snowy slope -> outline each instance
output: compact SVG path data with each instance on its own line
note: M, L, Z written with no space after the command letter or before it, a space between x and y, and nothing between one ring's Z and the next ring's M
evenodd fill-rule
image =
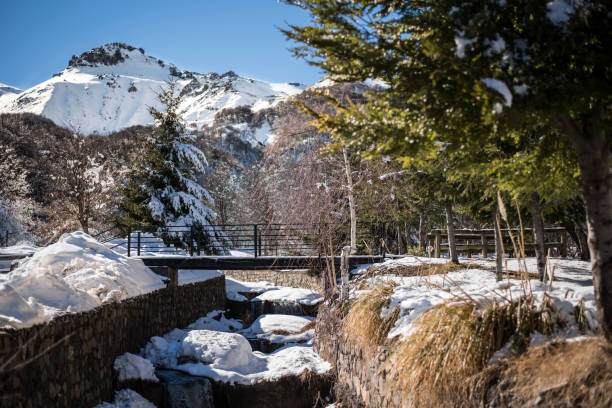
M4 95L9 95L18 94L23 91L22 90L18 88L8 85L1 83L0 84L0 97Z
M0 98L0 113L14 113L31 112L47 117L59 125L84 134L96 133L105 134L135 125L147 125L153 123L148 111L148 106L160 107L155 95L170 80L177 80L177 90L183 97L181 108L183 118L191 128L210 124L218 110L246 105L258 110L271 106L288 97L300 93L305 87L295 84L271 83L239 76L231 71L221 75L215 73L201 74L185 71L145 54L144 50L120 43L111 43L91 50L71 59L68 67L48 80L17 94L6 95Z

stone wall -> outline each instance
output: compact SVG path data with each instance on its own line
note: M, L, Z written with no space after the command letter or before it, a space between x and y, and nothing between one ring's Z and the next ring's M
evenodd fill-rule
M320 306L317 318L315 337L315 350L326 360L333 364L336 376L335 393L338 400L342 402L344 407L351 408L374 407L379 408L396 407L401 406L401 392L395 389L395 379L392 375L383 365L391 351L390 346L380 346L373 350L367 350L357 343L352 336L343 330L341 314L338 309L342 307L336 303L331 305L327 302Z
M323 280L319 274L314 274L308 271L292 270L283 271L269 270L228 270L223 273L229 277L241 281L252 282L267 281L272 283L277 286L285 286L299 288L304 288L323 293L324 289Z
M0 407L91 407L103 401L111 401L113 397L113 364L115 357L126 352L137 353L152 336L163 334L177 327L185 327L200 317L215 309L224 310L226 300L224 276L206 281L163 289L119 302L107 304L90 311L60 316L47 323L24 329L0 331ZM56 346L50 349L57 342Z

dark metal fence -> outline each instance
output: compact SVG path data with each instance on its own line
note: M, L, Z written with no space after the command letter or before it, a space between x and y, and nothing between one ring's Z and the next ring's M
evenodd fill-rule
M331 241L338 250L343 245L348 244L349 238L348 228L343 225L332 227L325 225L303 224L225 224L203 226L196 228L189 226L136 226L127 228L123 231L115 230L104 231L94 237L114 250L124 251L128 256L139 256L151 253L162 254L193 255L213 254L217 255L268 256L294 256L299 255L322 256L325 251L323 247ZM374 254L379 253L380 245L373 229L364 224L359 224L357 231L357 240L362 253Z

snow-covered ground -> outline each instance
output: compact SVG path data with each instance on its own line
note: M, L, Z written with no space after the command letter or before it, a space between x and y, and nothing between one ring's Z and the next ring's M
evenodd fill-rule
M22 242L12 246L0 248L0 254L21 255L28 255L33 253L40 248L28 242Z
M392 276L392 266L433 262L438 263L441 259L408 257L401 259L387 261L383 264L388 268L388 274L365 279L371 287L391 280L397 284L392 295L390 305L381 312L383 317L396 307L400 306L400 317L388 334L390 338L398 336L409 337L412 332L412 324L419 315L431 307L444 302L476 302L484 306L491 304L494 299L503 302L532 294L538 303L547 298L551 300L554 307L568 324L566 328L554 335L569 338L580 335L574 312L576 306L582 305L590 327L594 330L598 327L590 265L586 262L564 259L551 259L550 268L554 270L554 281L545 283L535 280L524 281L504 278L500 283L496 281L494 271L482 269L463 269L443 275L404 277ZM492 260L468 259L469 264L479 264L489 268L494 268L495 264ZM536 268L535 258L528 258L526 262L529 272L535 272ZM508 270L518 270L518 265L516 260L508 260ZM352 289L351 296L359 296L368 291Z
M323 296L310 289L276 286L271 283L266 281L252 282L243 282L232 278L226 277L226 295L229 300L245 302L249 300L242 294L259 294L250 301L292 302L304 305L315 305L323 301Z
M151 233L141 233L141 247L140 256L186 256L187 252L185 250L166 245L161 238ZM205 281L222 275L222 272L215 270L193 270L181 269L179 272L179 285ZM114 251L127 256L127 237L125 238L116 238L104 244ZM137 241L138 237L138 232L131 232L131 255L136 256L136 251L133 247Z
M247 301L248 299L240 293L259 294L271 290L279 289L278 287L267 281L251 282L244 282L226 276L226 295L229 300L240 301Z
M140 260L126 257L111 250L83 232L73 232L62 236L57 243L37 250L33 256L22 261L17 269L5 275L0 275L0 327L9 327L20 328L51 320L57 314L63 312L78 312L91 309L107 302L115 301L143 294L165 287L161 278L145 266Z
M308 306L320 303L324 300L323 296L312 290L303 288L279 287L264 292L253 299L252 301L288 302L294 302L299 304Z

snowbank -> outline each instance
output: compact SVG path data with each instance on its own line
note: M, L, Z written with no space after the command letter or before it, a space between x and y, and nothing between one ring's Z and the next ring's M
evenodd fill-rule
M139 394L134 391L130 389L126 389L119 391L115 394L115 398L112 403L104 402L93 408L156 408L154 404L147 400Z
M117 373L120 382L131 380L142 380L155 382L159 382L159 379L154 375L155 368L149 360L145 359L140 356L129 353L125 353L114 360L114 369Z
M79 312L94 308L107 302L116 301L150 292L164 287L162 279L146 267L140 260L128 258L111 250L83 232L73 232L62 236L58 242L36 251L32 257L23 261L17 269L6 275L0 275L0 327L20 328L51 320L59 312Z
M266 340L272 343L280 343L285 344L311 342L314 337L314 328L309 329L299 333L301 331L315 319L311 317L276 314L260 315L251 325L250 327L240 332L242 334L248 338L254 338Z

